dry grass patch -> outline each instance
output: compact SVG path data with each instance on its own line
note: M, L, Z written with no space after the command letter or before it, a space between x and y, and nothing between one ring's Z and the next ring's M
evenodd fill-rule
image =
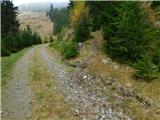
M43 39L47 39L47 40L51 39L49 37L52 35L53 31L53 24L49 18L48 15L47 17L45 11L44 13L42 12L21 12L18 16L18 18L21 24L20 27L20 29L23 29L27 27L27 25L30 25L30 27L33 31L38 33L42 38Z
M125 97L123 104L124 105L120 105L122 109L127 109L130 111L131 115L135 116L136 120L159 120L160 118L159 112L158 114L154 114L157 113L160 109L160 81L158 80L153 81L149 83L147 83L143 81L134 79L132 76L133 76L134 69L128 66L129 65L119 64L114 61L111 61L119 67L116 69L113 68L113 64L112 63L108 64L103 64L102 61L103 59L107 59L107 58L103 53L99 53L94 57L92 58L90 62L89 69L90 70L92 74L96 75L98 77L104 78L108 76L112 76L112 77L116 78L115 84L113 84L117 86L121 86L124 88L131 89L135 91L139 95L143 98L147 100L150 100L153 105L152 107L147 108L143 105L139 103L140 102L133 98L127 98Z
M151 81L150 83L144 82L146 81L138 80L133 78L134 69L128 65L122 64L117 63L117 62L112 60L109 57L100 50L103 42L103 40L99 31L97 32L93 32L92 34L93 38L83 43L83 44L80 49L80 53L79 56L73 59L69 60L69 62L74 63L77 61L79 61L82 63L87 61L90 65L86 68L91 72L91 74L97 77L97 83L96 85L103 88L105 86L104 84L99 78L113 77L117 79L114 82L114 87L117 86L121 86L125 89L130 89L134 91L141 97L145 100L149 100L150 101L152 105L151 107L147 107L137 100L137 98L124 96L117 91L107 89L103 91L109 98L111 101L115 101L115 96L119 95L124 98L123 102L116 104L122 109L128 111L131 116L135 116L135 120L159 120L160 118L160 81L158 80ZM105 64L101 61L108 59L109 59L112 61L110 62ZM119 68L114 68L115 64ZM107 86L112 88L112 84L111 86ZM93 88L94 90L94 86L92 86ZM94 51L98 50L97 51L97 52Z
M90 40L85 42L80 53L80 57L78 57L74 60L80 60L87 57L91 56L94 50L94 48L98 50L89 60L89 64L88 68L90 72L98 78L104 78L112 76L110 77L116 78L116 80L114 83L115 86L121 86L126 89L131 89L133 90L140 96L145 100L149 100L151 102L152 106L148 108L147 108L134 98L130 98L124 97L124 105L122 105L122 109L130 109L131 113L134 117L135 115L136 120L144 120L142 119L149 120L156 120L160 119L160 112L159 114L160 108L160 82L159 80L155 80L148 83L142 80L140 80L133 78L133 74L136 70L134 69L128 65L122 64L117 63L117 62L112 60L104 53L101 51L103 42L103 39L99 31L92 33L93 38ZM111 97L110 98L114 100L114 95L111 94L116 94L117 93L112 93L112 91L109 92L107 88L107 91L104 92ZM108 62L108 63L104 64L102 60L108 60ZM102 81L97 82L98 87L99 86L104 86L99 84L101 84L100 82ZM117 68L113 67L117 65ZM109 62L109 58L111 61L112 62Z

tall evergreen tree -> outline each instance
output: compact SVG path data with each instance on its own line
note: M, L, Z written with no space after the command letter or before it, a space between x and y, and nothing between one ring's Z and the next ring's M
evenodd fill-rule
M1 5L1 17L2 25L1 23L2 27L2 37L3 37L9 33L16 33L18 31L19 25L20 25L18 20L16 19L18 8L19 7L14 7L13 3L10 1L3 1Z
M36 34L32 33L31 29L28 27L27 26L27 30L21 31L19 29L19 21L15 18L17 17L18 7L14 7L12 2L10 1L3 1L1 10L2 14L1 18L2 20L2 32L1 49L1 55L4 56L10 55L10 53L19 51L25 47L30 46L34 44L40 43L41 42L40 37Z
M74 40L78 42L83 42L89 38L90 34L89 28L90 22L89 7L87 6L85 1L75 1L73 5L74 5L70 12L71 14L71 24L73 28L75 34L74 35Z
M105 22L104 26L102 27L103 29L103 34L104 38L106 41L106 47L108 51L112 56L112 57L130 61L136 61L140 59L144 56L148 49L151 42L151 39L148 38L150 37L146 37L148 33L151 26L151 24L147 18L147 14L144 12L140 6L140 2L111 2L111 3L107 5L107 6L102 14L102 17Z
M87 1L86 3L89 7L90 8L89 11L92 18L92 23L91 27L93 31L97 30L101 28L101 26L103 26L104 21L102 17L102 14L107 5L108 4L111 2L107 1L109 2L103 1Z
M53 33L55 34L60 33L63 27L65 26L69 26L69 14L67 8L59 8L61 9L55 8L54 9L53 4L51 4L50 9L48 13L49 16L52 22L54 23L53 28Z

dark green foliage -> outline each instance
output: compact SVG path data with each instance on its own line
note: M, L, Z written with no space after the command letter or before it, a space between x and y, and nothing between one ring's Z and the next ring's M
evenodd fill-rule
M153 63L157 65L159 69L160 72L160 30L156 31L158 32L154 32L153 37L155 39L157 40L151 45L151 54Z
M76 57L79 53L77 49L77 43L73 42L67 42L63 44L64 46L63 47L65 48L63 48L61 53L64 57L68 59L71 58Z
M1 56L6 56L10 55L10 52L5 45L4 47L4 44L2 44L1 49ZM2 41L4 41L3 38Z
M77 43L72 41L73 40L67 41L62 41L58 39L56 40L55 40L49 45L52 47L53 47L59 51L62 55L63 56L65 57L63 58L69 59L75 57L79 54L78 48L78 44Z
M160 6L160 1L152 1L151 6L152 8L156 8L156 7Z
M148 35L148 28L150 27L150 23L147 21L147 17L145 13L140 9L140 5L139 2L113 2L115 3L110 3L106 9L104 14L103 15L103 16L106 20L106 25L103 26L103 35L105 40L107 40L106 48L108 49L108 53L110 53L111 54L113 58L117 58L123 60L127 60L133 62L134 62L142 58L145 53L148 49L149 47L150 41L146 36L147 33Z
M54 24L53 29L54 34L56 34L60 32L61 32L61 31L64 26L68 26L69 24L69 14L66 8L62 8L58 9L59 8L54 8L52 4L51 5L49 12L47 13L49 16L51 20Z
M160 29L155 27L149 20L146 11L143 10L142 6L142 2L134 1L130 2L126 1L116 1L118 2L110 1L87 1L86 4L89 8L89 13L92 17L91 24L83 16L74 23L78 23L74 29L74 42L84 42L89 36L89 26L94 30L98 30L102 28L103 37L105 41L104 44L107 53L113 58L122 62L126 62L132 65L138 70L135 73L135 77L147 80L148 81L158 78L159 73L160 69ZM76 43L66 43L62 43L54 46L61 48L61 52L67 59L78 54L76 51ZM153 1L151 5L154 8L159 5L159 1ZM69 5L68 9L72 10L75 6L73 0Z
M153 55L153 63L157 65L160 73L160 49L158 49Z
M138 69L137 70L135 74L135 77L144 79L148 81L152 80L153 79L158 78L159 72L158 74L158 69L157 65L155 65L149 58L145 58L141 60L136 63L134 67Z
M137 68L137 72L135 74L136 77L141 78L148 80L154 79L157 78L158 72L159 58L159 54L158 50L160 49L160 46L154 44L160 40L160 35L157 31L153 26L147 17L147 14L142 9L140 6L140 2L111 2L106 8L104 13L102 15L104 21L105 19L106 24L102 27L104 39L106 40L106 44L105 45L108 53L114 58L123 61L127 61L131 63L135 63L135 67ZM152 59L152 55L154 55L153 60L151 59L147 59L147 58L143 56L145 55L148 54Z
M16 18L18 9L18 7L14 7L12 2L8 1L3 1L1 5L1 23L2 21L1 26L2 24L1 29L1 34L3 38L5 36L9 33L16 33L18 30L19 26L19 22Z
M10 53L10 52L14 52L17 50L11 49L12 44L13 45L15 45L15 43L14 39L16 39L16 34L14 38L11 37L13 37L12 35L17 33L18 31L19 25L19 21L16 19L18 8L13 6L12 2L8 1L3 1L1 5L1 23L2 21L1 26L2 24L1 33L2 37L1 44L2 42L1 46L2 44L1 50L1 54L2 56L7 55L11 54Z
M93 19L92 18L92 23L91 27L93 31L98 30L100 29L103 24L104 21L102 17L102 13L106 7L106 5L110 2L102 1L88 1L86 2L90 9L90 15L91 15Z
M67 8L69 10L71 10L72 9L74 5L74 1L70 0L69 1Z
M50 36L50 42L53 42L53 38L54 37Z
M37 33L32 33L31 31L25 30L20 33L21 44L23 47L27 47L33 45L33 44L37 44L41 43L41 39L38 35Z
M103 36L105 41L104 44L106 52L113 58L125 62L133 64L134 62L136 69L137 67L137 71L135 74L136 77L150 80L156 78L157 78L158 72L158 68L160 69L160 30L158 27L157 30L154 26L149 20L146 12L142 9L141 2L136 1L134 2L121 1L117 2L112 1L106 2L107 1L100 2L96 1L92 2L88 1L87 4L89 5L90 9L90 13L92 16L92 29L95 30L102 28ZM158 6L160 2L154 1L153 1L151 6ZM150 57L150 59L147 58ZM149 57L144 57L147 56Z
M2 33L1 50L1 55L4 56L10 55L10 53L13 53L18 51L24 48L25 47L32 46L30 45L41 43L41 38L36 34L38 33L32 33L31 29L30 29L28 25L27 30L21 31L19 31L19 23L16 18L17 14L17 12L18 8L13 6L12 2L8 1L3 1L2 4L2 23Z
M89 24L87 20L86 19L82 17L78 24L77 28L75 32L74 39L74 41L79 42L83 42L87 40L88 37L89 39L90 33L89 28Z
M153 51L151 55L150 53L150 49L151 47L155 48L155 46L151 46L151 44L155 43L155 42L160 40L160 34L156 34L159 33L154 29L152 24L148 21L147 14L140 7L140 2L115 2L109 4L102 16L103 16L104 20L106 20L106 25L102 26L104 39L106 40L106 44L105 45L107 49L107 51L112 57L122 61L128 61L136 64L135 67L137 68L137 72L135 74L136 77L141 78L148 80L154 79L157 78L158 72L158 68L159 60L157 50L154 50L155 53L153 63L151 59L147 59L147 58L143 56L147 54L152 58ZM156 48L158 48L159 50L160 46Z
M2 42L1 55L4 56L10 55L10 53L14 52L18 52L20 50L26 47L28 47L34 44L38 44L41 43L41 38L36 34L38 33L32 33L32 32L28 30L23 30L25 31L20 31L14 34L11 34L11 33L6 36L2 38Z

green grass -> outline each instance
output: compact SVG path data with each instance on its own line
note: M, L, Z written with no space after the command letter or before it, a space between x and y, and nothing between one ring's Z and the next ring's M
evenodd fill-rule
M39 101L41 101L44 97L44 93L42 92L38 92L34 95L36 95L36 99Z
M17 61L29 48L26 48L22 50L17 53L14 53L9 56L3 57L1 57L1 80L2 86L6 85L7 83L7 79L9 76Z

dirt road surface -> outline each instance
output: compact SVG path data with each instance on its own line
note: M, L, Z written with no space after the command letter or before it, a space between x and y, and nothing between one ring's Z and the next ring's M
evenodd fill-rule
M116 109L112 109L112 107L108 105L107 100L108 98L97 90L98 91L92 91L89 86L90 83L94 84L94 79L91 75L90 78L90 82L87 83L83 82L80 84L76 82L78 78L72 77L79 71L79 74L82 74L82 79L86 79L84 70L78 70L76 69L72 71L74 72L68 72L67 67L65 64L61 64L58 62L59 60L48 48L48 44L44 44L32 48L27 52L25 53L21 59L19 59L10 77L9 83L6 87L6 89L2 91L2 119L5 120L25 120L29 119L32 114L32 107L30 103L31 103L32 99L32 92L34 95L34 91L31 91L30 86L28 83L31 78L30 79L29 71L30 63L35 53L34 53L36 49L39 49L39 59L43 60L47 69L47 70L51 72L54 79L54 81L56 77L57 87L57 89L62 92L63 92L67 101L71 101L72 104L73 102L73 109L77 118L87 120L129 120L131 119L120 110Z

